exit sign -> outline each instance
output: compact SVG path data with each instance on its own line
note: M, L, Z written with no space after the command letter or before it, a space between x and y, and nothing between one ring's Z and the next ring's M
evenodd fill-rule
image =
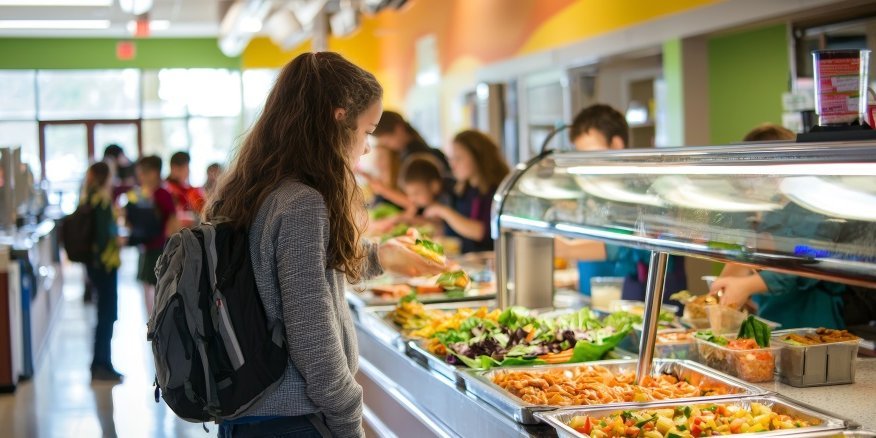
M118 60L126 61L133 60L136 55L136 44L132 41L119 41L116 46L116 56Z

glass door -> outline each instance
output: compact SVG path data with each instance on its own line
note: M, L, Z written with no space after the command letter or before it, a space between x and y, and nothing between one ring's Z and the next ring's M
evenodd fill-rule
M89 131L87 123L41 123L42 167L44 178L49 184L49 203L60 205L63 212L73 212L78 201L78 195L83 178L90 161L89 140Z
M140 156L141 133L139 120L106 120L92 121L79 121L40 122L40 136L42 173L49 186L50 203L60 205L64 212L72 212L77 204L82 182L86 171L91 162L103 159L104 149L109 145L114 144L121 147L131 164Z
M134 162L139 158L140 154L139 146L140 142L140 135L139 122L98 122L94 124L93 136L94 140L94 160L102 159L104 149L111 144L117 145L122 148L126 157L130 162Z

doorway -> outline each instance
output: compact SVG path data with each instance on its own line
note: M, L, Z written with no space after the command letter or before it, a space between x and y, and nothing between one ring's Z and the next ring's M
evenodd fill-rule
M39 121L39 137L41 172L43 180L48 184L50 202L61 206L63 212L71 212L77 204L82 181L86 170L91 163L102 158L104 148L110 144L118 144L123 150L127 158L134 162L140 155L142 148L142 132L139 120L71 120L67 121Z

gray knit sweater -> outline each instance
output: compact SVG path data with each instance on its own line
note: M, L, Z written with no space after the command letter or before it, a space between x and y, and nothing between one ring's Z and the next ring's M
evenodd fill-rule
M359 437L365 435L361 424L362 406L362 388L354 379L358 364L358 350L354 327L344 294L345 280L342 273L327 267L326 255L329 239L328 213L321 195L314 189L299 182L289 180L282 183L266 199L259 209L250 231L250 251L257 284L268 318L282 318L285 325L289 361L283 381L277 389L247 415L252 416L292 416L322 412L334 437ZM381 274L375 247L369 246L366 277Z

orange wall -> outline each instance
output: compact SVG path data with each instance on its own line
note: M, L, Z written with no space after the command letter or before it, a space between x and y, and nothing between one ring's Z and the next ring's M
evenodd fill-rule
M438 60L442 75L471 74L480 66L526 54L547 50L668 15L719 2L724 0L676 0L670 1L632 0L411 0L402 10L384 12L364 19L361 28L354 34L344 38L329 38L329 49L343 54L353 61L376 74L386 89L386 107L402 107L407 93L414 84L416 64L415 50L416 40L433 33L437 38ZM242 56L243 68L279 67L296 55L310 49L309 42L287 53L278 49L266 39L255 39Z

